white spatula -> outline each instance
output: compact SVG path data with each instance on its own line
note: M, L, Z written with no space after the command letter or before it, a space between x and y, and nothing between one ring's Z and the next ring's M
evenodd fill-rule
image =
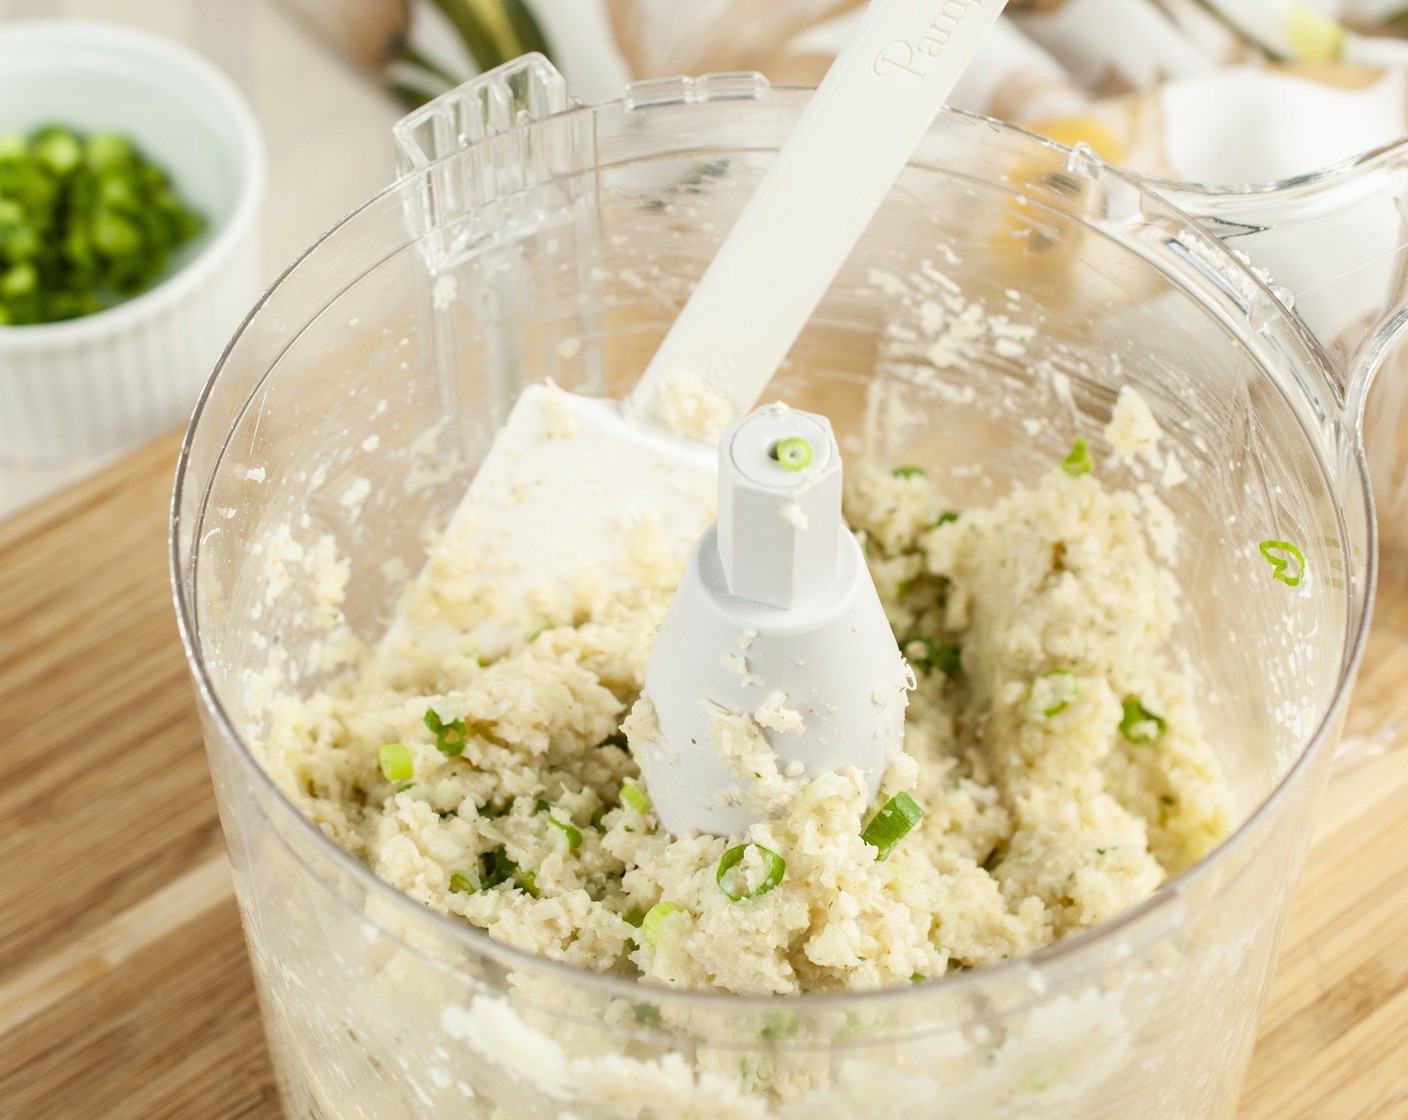
M756 402L944 102L1006 0L872 0L848 46L840 54L634 391L625 404L567 394L547 384L525 387L447 529L460 554L474 559L473 577L501 623L484 623L470 638L479 653L497 654L534 615L552 617L554 591L587 573L609 583L630 578L621 563L632 533L647 533L682 553L710 520L716 477L715 449L664 429L659 421L670 395L712 394L736 420ZM390 631L381 650L392 673L410 643L437 645L437 635L402 625ZM411 592L432 595L424 572Z

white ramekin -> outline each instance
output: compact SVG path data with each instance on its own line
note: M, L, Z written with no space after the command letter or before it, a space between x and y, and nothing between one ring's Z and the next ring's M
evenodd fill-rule
M173 177L180 192L206 217L209 227L175 270L153 288L113 308L74 321L0 329L0 461L43 462L109 451L135 444L184 422L224 345L260 293L258 226L266 179L265 150L251 109L230 80L208 61L181 46L128 29L77 21L40 21L0 27L0 132L21 131L52 122L84 131L112 130L127 134Z

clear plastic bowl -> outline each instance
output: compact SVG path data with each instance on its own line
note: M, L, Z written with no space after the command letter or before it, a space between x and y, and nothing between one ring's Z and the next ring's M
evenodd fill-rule
M635 379L807 99L745 75L645 84L609 106L571 108L549 71L528 60L444 99L402 125L406 177L333 230L288 272L251 315L206 390L183 451L173 513L173 576L239 897L287 1115L302 1118L910 1118L950 1116L1210 1120L1231 1115L1364 639L1376 551L1358 416L1369 365L1343 388L1314 339L1214 237L1107 167L988 120L946 113L935 125L773 385L775 395L830 416L840 436L889 462L921 462L957 501L985 502L1064 456L1078 433L1098 452L1115 394L1132 384L1148 399L1189 477L1167 497L1183 534L1176 571L1188 604L1178 637L1203 676L1203 714L1240 807L1237 831L1215 853L1115 921L1022 958L899 990L772 999L671 991L530 957L411 902L332 844L282 796L251 751L270 674L303 691L323 680L313 584L287 546L279 553L294 579L271 606L264 603L275 534L306 551L328 534L352 564L344 617L357 634L374 641L423 555L423 530L444 523L522 383L547 376L574 390L620 397ZM1014 320L1037 329L1019 357L989 336L961 343L953 365L934 365L917 294L949 287L993 310L1020 294ZM1311 575L1294 589L1274 580L1256 546L1267 537L1299 542ZM769 1029L780 1012L796 1017L788 1039ZM371 484L364 504L344 500L362 478Z

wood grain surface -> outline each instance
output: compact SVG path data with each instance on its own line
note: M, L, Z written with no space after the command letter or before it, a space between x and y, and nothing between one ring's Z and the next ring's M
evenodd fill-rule
M174 623L166 574L167 503L178 442L169 436L98 476L0 525L0 1064L0 1116L6 1120L276 1119L280 1114L261 1031L191 693ZM1393 746L1337 774L1326 797L1245 1089L1241 1120L1408 1118L1408 751ZM1408 673L1385 664L1372 666L1374 686L1402 696Z

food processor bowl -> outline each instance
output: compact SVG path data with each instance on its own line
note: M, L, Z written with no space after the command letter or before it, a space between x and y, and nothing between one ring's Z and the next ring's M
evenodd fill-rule
M376 878L305 819L264 771L257 744L283 693L305 694L345 671L353 638L375 644L424 555L426 532L445 523L522 384L548 376L572 391L621 397L635 380L808 99L749 74L641 83L607 106L575 107L543 60L527 58L453 92L402 123L403 178L331 231L283 276L246 321L207 387L183 448L172 517L173 577L238 894L287 1116L305 1118L808 1118L1217 1118L1231 1115L1361 650L1375 566L1372 514L1356 413L1364 386L1340 381L1312 336L1209 232L1101 163L987 119L945 112L933 126L769 391L830 419L848 457L922 465L954 503L986 503L1058 462L1083 435L1108 485L1135 488L1142 480L1111 457L1102 432L1120 388L1132 385L1147 399L1186 478L1163 495L1181 532L1172 567L1183 594L1178 641L1197 677L1203 718L1237 803L1236 830L1216 851L1118 919L1018 959L892 990L763 998L679 991L538 959L422 907ZM1260 542L1293 542L1306 557L1303 579L1278 581ZM324 577L330 555L348 564L345 600L330 600Z
M1408 672L1408 348L1401 346L1408 329L1408 139L1293 178L1259 183L1207 184L1136 175L1139 182L1200 221L1261 275L1287 311L1299 318L1323 346L1342 393L1363 393L1364 443L1378 516L1379 568L1377 602L1356 697L1340 752L1342 763L1372 756L1408 742L1408 690L1401 685Z

